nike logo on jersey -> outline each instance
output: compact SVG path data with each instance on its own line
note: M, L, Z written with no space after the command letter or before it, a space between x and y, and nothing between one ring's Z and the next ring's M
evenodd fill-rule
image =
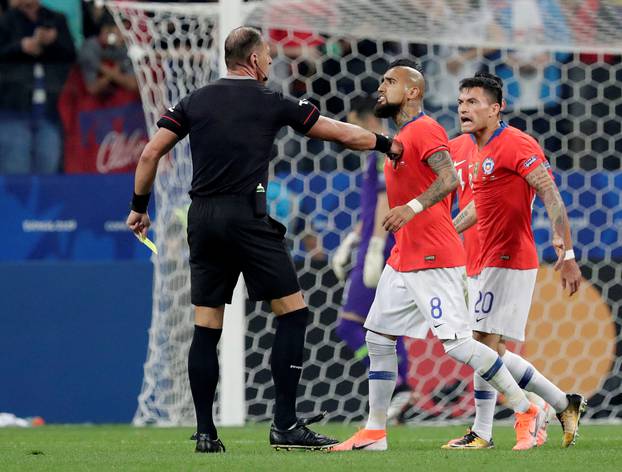
M167 109L169 110L167 111L174 112L174 108L172 107L171 107Z
M308 100L304 99L300 99L298 103L299 106L302 106L304 104L309 104Z
M476 322L479 322L485 319L487 317L484 317L480 318L476 318Z
M456 162L455 161L454 166L457 167L462 164L466 162L466 160L461 160L463 161Z
M440 327L440 326L444 325L444 323L440 323L442 324L434 325L433 326L435 329Z

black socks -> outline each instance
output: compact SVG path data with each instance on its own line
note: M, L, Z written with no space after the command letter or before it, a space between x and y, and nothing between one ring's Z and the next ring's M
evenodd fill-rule
M275 426L279 429L288 429L297 422L296 409L297 389L301 374L306 330L310 310L304 308L277 317L277 326L271 355L271 369L275 387ZM212 415L214 398L219 377L219 368L217 346L223 330L196 326L188 357L188 370L190 383L197 419L197 433L208 434L212 440L218 438Z
M272 350L271 363L271 370L275 387L275 412L274 423L277 428L283 430L290 428L297 422L296 409L297 388L302 371L302 365L306 330L309 314L308 308L303 308L277 317L277 326Z
M217 351L217 346L222 333L222 329L214 329L195 325L194 333L188 356L188 371L190 383L197 419L197 434L208 434L212 440L217 438L217 431L214 424L212 415L214 398L219 376L219 367Z

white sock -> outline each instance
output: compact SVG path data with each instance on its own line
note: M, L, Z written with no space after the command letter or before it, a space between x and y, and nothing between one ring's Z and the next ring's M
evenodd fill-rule
M456 340L447 340L443 342L444 347L446 352L453 358L469 365L486 381L499 392L504 394L508 406L516 412L525 413L530 407L530 403L525 394L520 388L497 353L487 346L470 338L464 338Z
M386 429L387 414L393 392L396 384L397 372L397 364L396 341L387 338L374 332L368 331L366 335L366 342L370 359L369 378L369 414L366 429L378 430L382 430Z
M474 386L475 408L476 409L475 418L472 429L479 437L487 441L491 440L497 396L497 391L477 373L474 373Z
M529 400L532 404L534 404L540 409L543 411L545 410L547 403L539 396L532 392L526 391L526 395ZM551 410L553 410L552 407Z
M529 362L520 356L508 350L503 354L503 360L508 369L521 388L536 394L552 406L554 410L559 413L568 407L567 395L545 377Z

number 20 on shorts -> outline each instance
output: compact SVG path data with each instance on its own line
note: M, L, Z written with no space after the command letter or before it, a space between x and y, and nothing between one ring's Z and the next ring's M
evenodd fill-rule
M491 311L494 300L494 294L491 292L485 292L479 291L478 299L475 304L474 309L475 313L480 313L487 314Z

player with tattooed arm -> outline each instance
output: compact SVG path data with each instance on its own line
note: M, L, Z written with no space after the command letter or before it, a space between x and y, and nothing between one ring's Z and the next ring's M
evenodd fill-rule
M375 110L378 117L392 118L400 129L398 135L404 149L401 160L386 159L384 169L390 210L383 220L385 230L394 232L396 241L379 281L375 297L365 322L367 347L370 360L369 379L369 414L366 426L346 441L332 447L332 451L362 450L379 451L388 449L386 429L387 413L397 376L396 338L403 335L415 338L425 338L429 329L442 342L445 350L451 357L470 366L504 395L508 403L517 413L529 418L533 428L537 429L543 415L537 407L531 404L495 351L473 339L464 293L465 257L461 241L453 226L450 213L450 195L458 185L457 175L449 153L447 135L438 123L423 113L422 104L426 85L419 65L411 60L398 60L389 66L378 89L378 99Z
M563 427L562 448L574 443L580 417L587 405L582 395L565 393L543 376L531 363L505 348L504 338L523 341L539 263L531 226L532 203L536 194L542 199L552 224L552 243L559 257L554 269L560 271L562 287L572 295L579 289L581 274L574 255L570 228L566 210L541 148L535 140L523 132L499 120L503 101L501 79L485 73L461 81L458 109L462 132L460 154L454 159L469 159L473 199L454 220L455 229L461 234L475 224L480 248L477 275L471 278L475 286L470 288L472 319L475 339L496 350L520 387L536 394L553 407ZM476 417L473 428L462 438L450 441L444 447L448 449L474 449L491 447L492 422L494 413L495 388L476 371L475 376ZM516 450L531 449L537 445L537 429L532 429L529 417L517 414L515 426L517 438Z

